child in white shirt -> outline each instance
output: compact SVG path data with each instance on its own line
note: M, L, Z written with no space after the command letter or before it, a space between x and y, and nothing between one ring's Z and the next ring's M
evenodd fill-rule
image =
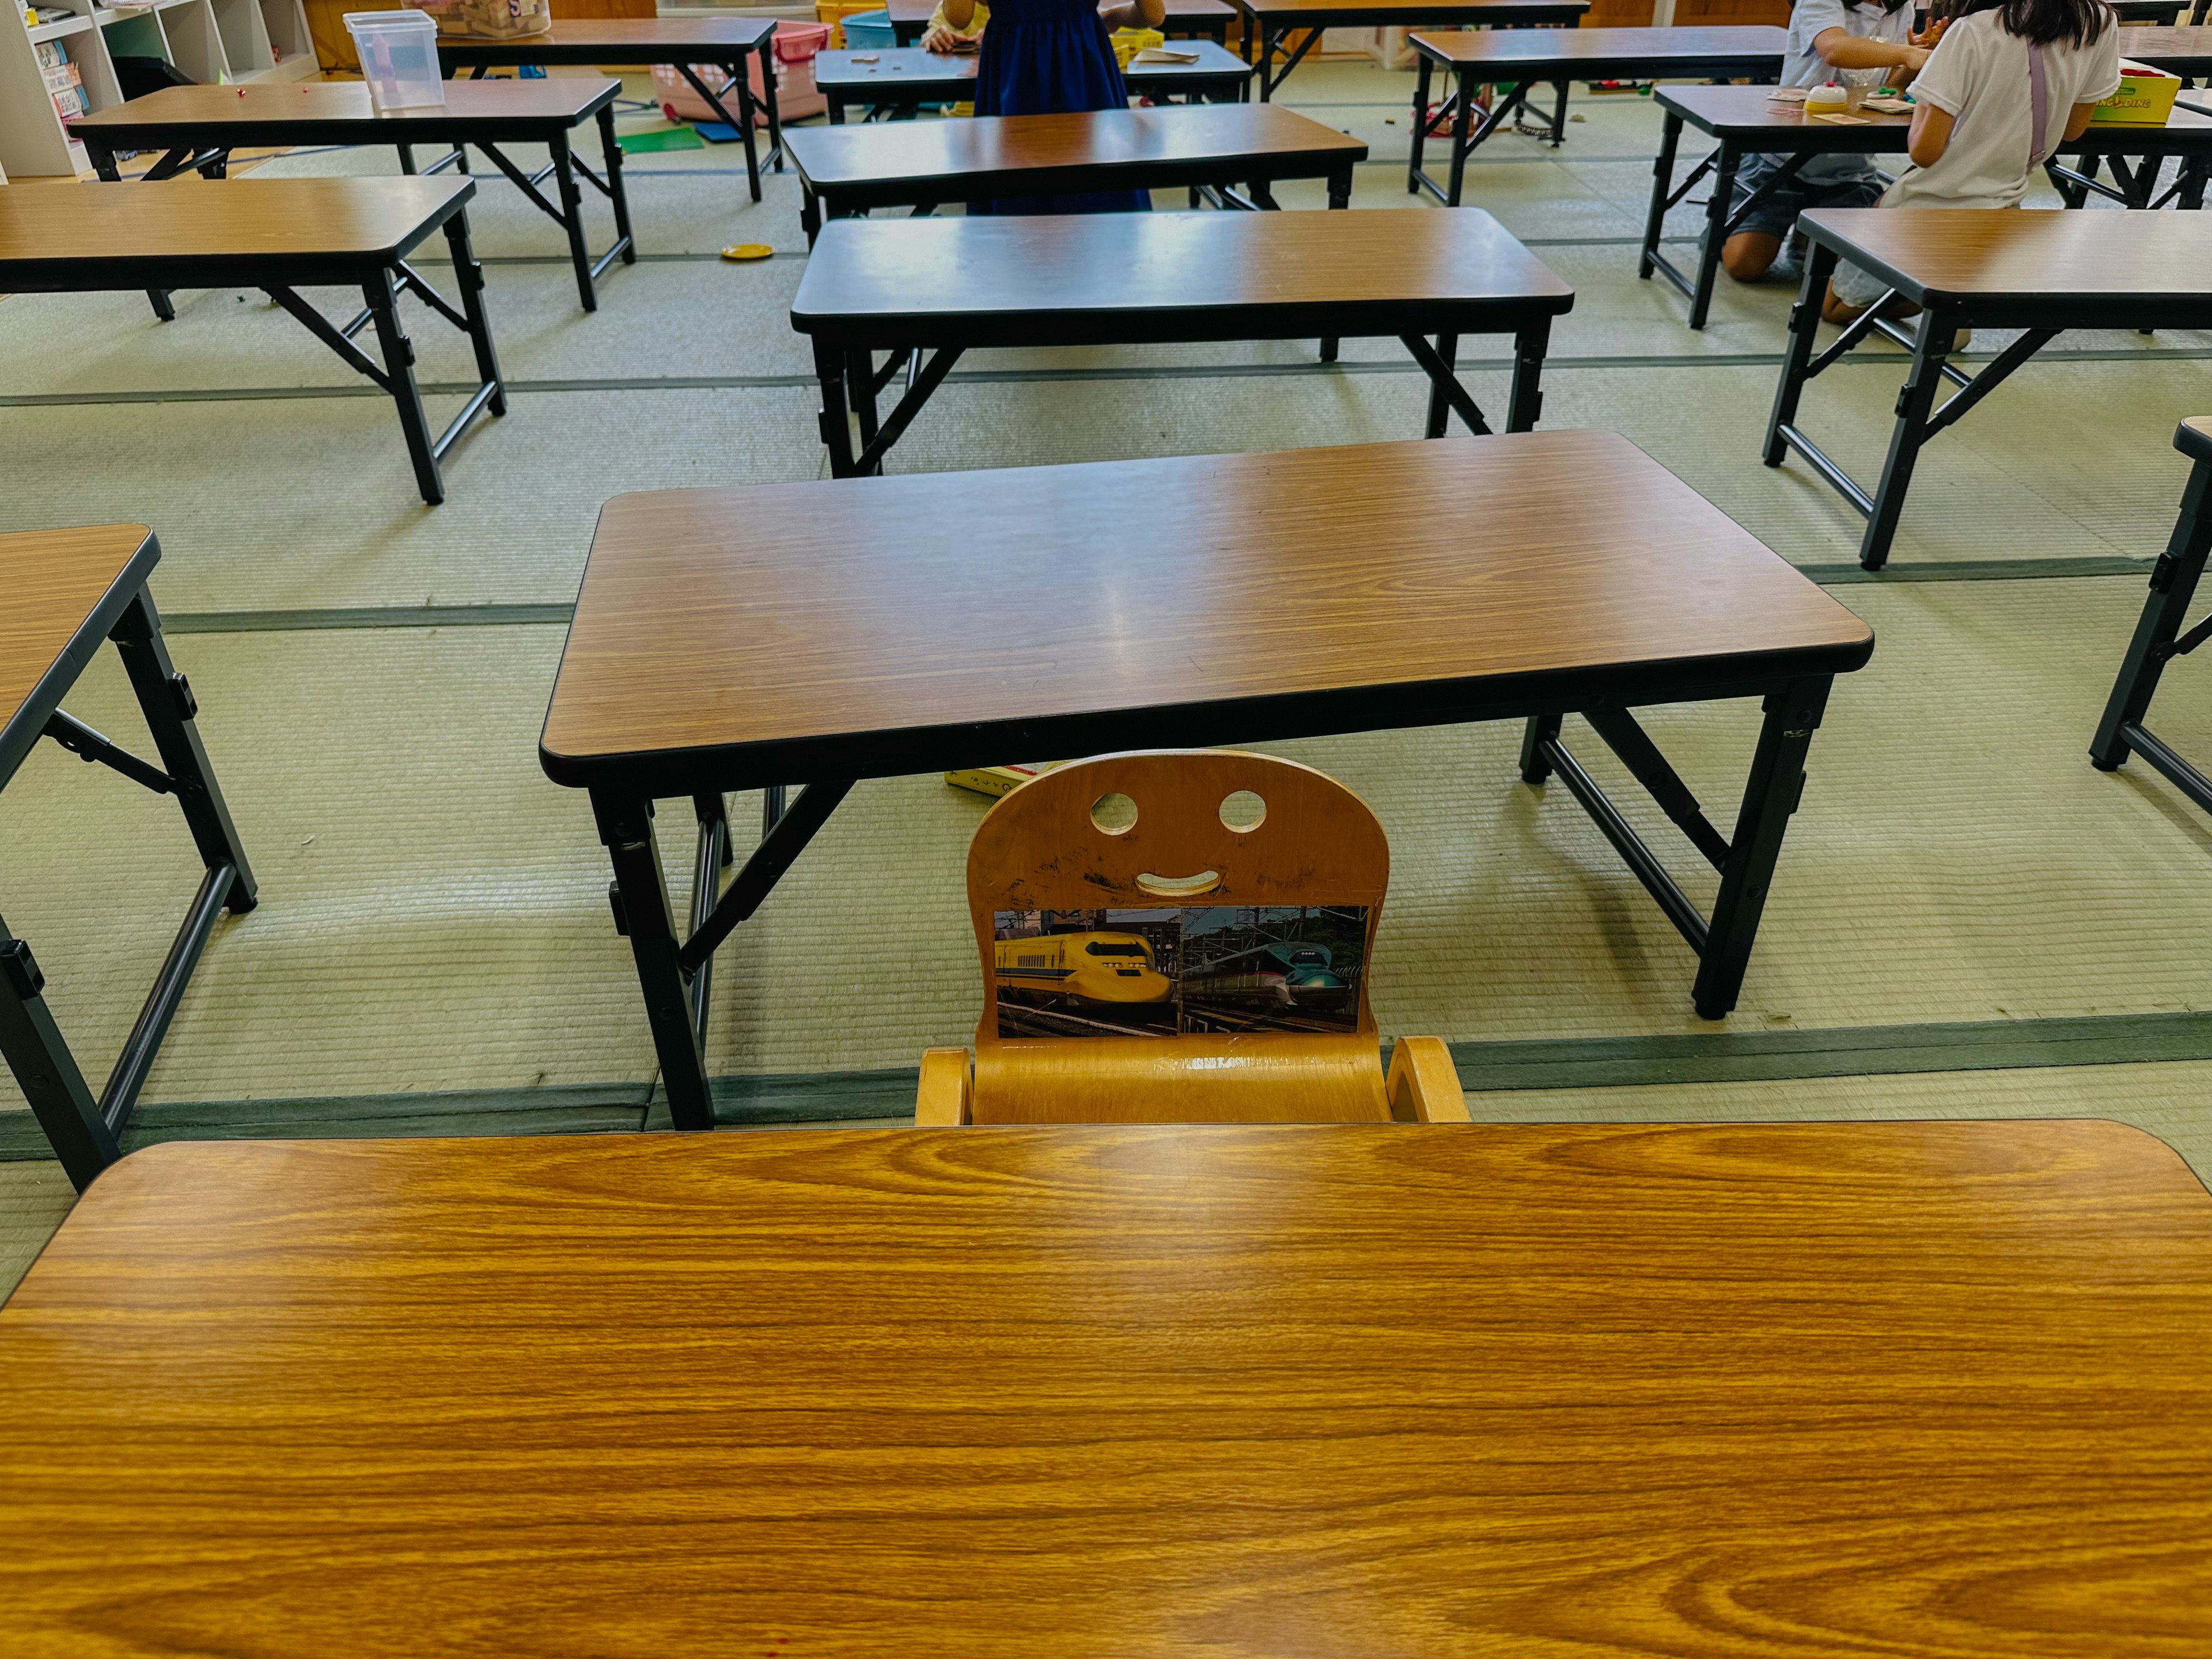
M2094 106L2119 88L2119 30L2105 0L1963 0L1911 89L1916 106L1909 139L1911 166L1880 198L1880 207L1999 209L2020 206L2031 173L2065 143L2079 138L2089 123ZM1832 322L1849 322L1886 292L1886 283L1854 266L1844 264L1829 287L1823 314Z
M1884 71L1881 79L1904 86L1929 54L1911 33L1911 0L1797 0L1791 10L1781 76L1784 86L1810 88L1837 78L1841 71ZM1883 182L1871 157L1860 153L1838 152L1811 155L1790 179L1775 188L1751 210L1723 243L1722 264L1730 276L1746 283L1764 279L1775 264L1801 211L1814 207L1863 207L1874 205ZM1737 170L1732 208L1740 210L1793 158L1783 154L1761 154L1747 156Z

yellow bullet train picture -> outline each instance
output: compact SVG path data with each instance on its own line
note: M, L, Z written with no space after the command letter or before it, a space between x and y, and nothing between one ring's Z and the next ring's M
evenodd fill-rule
M1174 981L1156 969L1152 946L1135 933L1093 931L1000 940L996 943L996 981L1002 995L1012 991L1028 998L1102 1004L1157 1004L1171 999Z

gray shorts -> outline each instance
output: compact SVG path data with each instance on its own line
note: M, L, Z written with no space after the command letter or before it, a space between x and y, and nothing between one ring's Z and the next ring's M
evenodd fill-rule
M1889 290L1887 282L1847 261L1839 261L1831 280L1836 296L1842 303L1862 310L1873 304Z
M1875 206L1885 186L1881 178L1870 175L1834 179L1805 179L1800 175L1772 191L1731 234L1761 233L1785 240L1791 234L1800 211L1819 207L1857 208ZM1739 210L1751 195L1781 170L1790 158L1782 155L1756 155L1744 157L1736 174L1732 210Z

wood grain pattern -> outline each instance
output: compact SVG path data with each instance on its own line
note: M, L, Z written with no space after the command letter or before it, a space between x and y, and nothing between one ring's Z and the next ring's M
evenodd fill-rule
M2088 302L2115 297L2184 300L2212 294L2212 222L2201 212L1985 211L1924 208L1908 214L1869 210L1817 210L1802 217L1807 234L1895 275L1914 300L2077 298Z
M2212 71L2212 27L2148 27L2128 28L2120 39L2123 57L2185 76L2201 76Z
M966 181L975 175L1012 176L1030 170L1072 167L1112 168L1248 159L1276 167L1304 164L1321 172L1357 162L1369 153L1365 143L1273 103L1203 105L941 121L793 128L786 137L787 150L807 182L828 190L843 183L932 180Z
M859 53L848 50L823 51L814 59L817 87L836 89L854 101L864 100L871 91L900 92L909 97L933 95L958 101L970 98L981 57L976 54L938 54L916 47L897 47ZM1132 64L1122 74L1131 95L1185 95L1197 83L1217 86L1225 79L1249 77L1253 67L1211 40L1179 40L1177 49L1196 54L1194 62ZM812 133L817 129L795 127L793 131Z
M1660 88L1655 95L1661 106L1683 114L1691 124L1712 135L1757 141L1754 146L1782 150L1812 148L1873 154L1903 154L1905 149L1911 116L1863 110L1855 124L1838 124L1808 117L1800 105L1776 102L1767 96L1771 88L1754 86L1672 86ZM2165 126L2092 125L2081 138L2061 145L2063 155L2133 155L2212 153L2212 118L2178 107Z
M1180 28L1214 28L1224 20L1234 15L1234 8L1221 0L1165 0L1165 33L1173 34ZM886 8L895 27L927 27L939 0L886 0Z
M731 55L755 50L775 28L775 18L742 16L724 18L695 15L664 17L556 18L548 32L506 41L441 39L441 55L451 63L503 64L526 63L626 66L679 61L719 63Z
M1076 763L1031 780L998 802L978 827L967 855L966 888L985 995L976 1034L971 1119L975 1123L1382 1121L1390 1117L1365 971L1358 975L1354 1030L1344 1033L1001 1039L994 921L1000 910L1140 908L1176 902L1145 888L1147 874L1178 878L1213 872L1219 880L1186 902L1222 906L1326 905L1368 908L1363 960L1370 960L1389 883L1389 843L1370 808L1348 787L1310 767L1266 755L1214 751L1120 754ZM1261 823L1246 831L1229 828L1220 811L1228 796L1248 790L1265 802ZM1112 793L1135 803L1134 823L1109 832L1092 822L1092 803Z
M1704 27L1586 27L1571 30L1490 30L1414 34L1408 40L1419 52L1441 64L1494 65L1506 72L1553 65L1579 69L1598 64L1602 78L1625 77L1641 68L1651 76L1677 73L1680 64L1738 61L1751 66L1743 72L1757 72L1771 59L1778 64L1786 47L1786 30L1765 26Z
M131 258L176 261L202 258L291 260L358 256L366 263L386 262L450 215L453 203L473 193L472 180L447 176L434 178L181 179L158 184L88 184L71 189L0 190L0 285L17 262L50 266Z
M855 319L961 319L1008 328L1005 343L1017 343L1017 328L1046 319L1118 313L1131 339L1172 338L1176 313L1252 314L1269 307L1398 306L1439 302L1529 301L1554 314L1571 307L1574 291L1486 213L1467 209L1447 214L1388 211L1123 214L833 222L824 227L792 303L793 326L813 333ZM1132 114L1211 113L1181 110Z
M1564 672L1643 675L1656 664L1689 660L1718 680L1792 661L1854 667L1872 647L1866 626L1649 457L1616 434L1571 431L1000 471L981 493L969 476L927 475L618 495L603 509L544 733L544 760L557 781L587 782L599 764L631 755L757 747L780 764L841 734L879 734L890 770L935 768L923 738L990 742L998 726L1068 714L1394 687L1401 724L1441 718L1469 682ZM973 618L993 617L990 648L976 649ZM1193 741L1166 724L1154 741Z
M169 1143L130 1157L94 1185L0 1315L0 1647L14 1659L453 1654L640 1659L695 1653L872 1659L1146 1656L1146 1659L2192 1659L2212 1649L2212 1200L2168 1147L2111 1122L999 1128L386 1142Z
M1234 0L1240 11L1258 21L1297 26L1327 27L1334 17L1360 26L1381 26L1395 23L1460 21L1470 26L1503 27L1521 23L1576 22L1589 8L1589 0Z
M564 76L538 80L452 81L445 83L446 105L381 112L374 108L366 82L312 82L173 87L87 115L72 125L120 146L133 136L201 130L221 131L228 142L245 143L254 129L326 129L332 137L359 135L363 142L398 142L385 136L404 128L465 123L490 133L507 125L523 131L580 125L620 90L619 82Z
M153 533L144 526L117 525L0 534L0 757L18 748L11 726L28 697L85 630L100 602L137 564ZM10 198L46 192L0 190L0 239L6 237ZM0 763L0 785L13 767Z

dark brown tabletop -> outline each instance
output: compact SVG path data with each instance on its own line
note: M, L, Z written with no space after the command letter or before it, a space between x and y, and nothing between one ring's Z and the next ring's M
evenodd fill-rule
M776 20L769 17L713 17L694 15L637 18L556 18L549 31L501 40L441 37L437 44L441 57L450 64L503 65L525 63L624 65L683 62L721 64L754 52L775 32Z
M313 82L171 87L92 114L71 124L77 137L106 149L197 145L230 146L250 143L404 143L451 138L524 140L580 126L615 100L622 83L611 79L563 76L542 79L444 82L445 105L380 112L374 109L365 82Z
M866 51L825 51L817 55L814 70L817 86L837 100L851 103L933 100L963 101L971 98L980 57L975 53L941 54L915 46ZM1170 49L1195 55L1194 62L1133 64L1122 73L1132 95L1176 95L1191 86L1241 82L1255 73L1254 66L1211 40L1176 40Z
M1220 0L1166 0L1164 33L1173 34L1188 29L1216 35L1224 31L1228 20L1235 15L1232 7ZM933 14L939 0L885 0L891 22L902 40L920 36Z
M1775 100L1768 95L1774 88L1757 86L1674 86L1659 88L1654 95L1658 105L1711 136L1737 143L1745 149L1901 153L1906 149L1911 115L1862 110L1849 121L1832 121L1806 114L1802 105ZM2094 123L2080 138L2060 144L2062 155L2212 155L2212 117L2179 107L2165 126Z
M476 192L469 178L346 177L206 180L189 177L161 185L89 183L75 187L0 187L0 290L53 288L71 290L143 286L152 272L166 273L173 286L291 285L310 282L316 269L327 267L330 281L358 280L361 271L389 264L442 224Z
M1306 27L1455 23L1501 27L1520 24L1573 23L1589 10L1589 0L1233 0L1240 11L1268 27Z
M1229 163L1272 178L1317 176L1348 168L1368 155L1366 143L1308 118L1267 105L1237 103L939 121L793 129L786 137L789 153L807 186L831 200L877 187L901 195L920 188L937 200L960 200L1079 189L1141 188L1184 182L1195 170L1211 179Z
M1567 71L1573 79L1640 78L1687 75L1777 72L1785 50L1786 31L1772 26L1693 27L1486 30L1413 34L1408 40L1419 53L1447 68L1494 70L1500 80L1540 80Z
M657 793L937 770L1004 753L1083 753L1165 742L1194 744L1431 723L1583 703L1607 688L1631 702L1778 676L1848 672L1866 661L1874 637L1865 624L1640 450L1613 433L1566 430L1487 437L644 494L615 497L602 512L542 738L544 769L564 785L639 784ZM1353 216L1305 213L1193 217L1319 221ZM1465 216L1407 211L1366 216L1429 220Z
M1484 211L1142 213L831 222L808 264L792 307L794 327L851 346L1060 344L1500 331L1571 308L1573 290Z
M2122 55L2142 64L2185 76L2200 76L2212 72L2212 27L2148 27L2128 28L2121 37Z
M2087 327L2099 308L2118 304L2197 306L2212 316L2212 220L2202 212L2014 210L1917 208L1910 211L1820 209L1800 216L1807 235L1880 276L1917 304L2021 307L2050 304L2070 308Z

